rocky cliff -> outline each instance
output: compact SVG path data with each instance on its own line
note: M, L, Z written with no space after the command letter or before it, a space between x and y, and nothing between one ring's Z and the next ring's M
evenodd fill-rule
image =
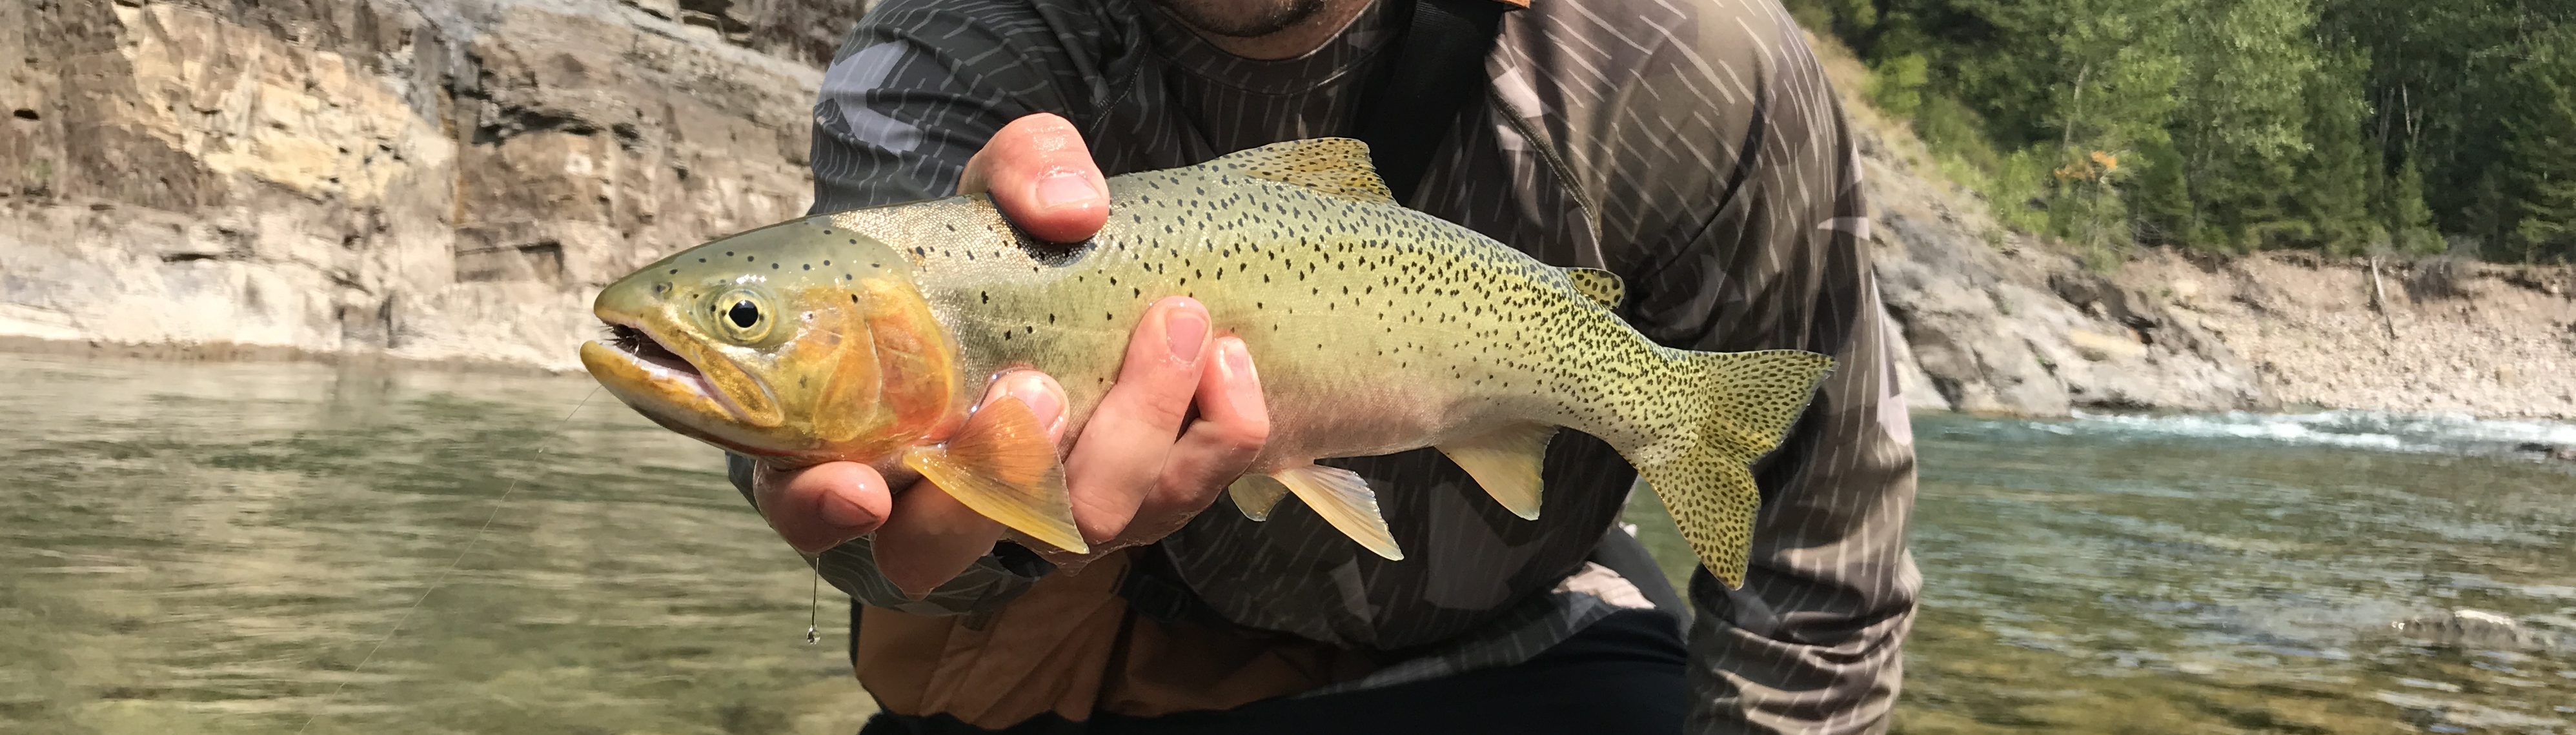
M146 347L145 352L216 355L278 351L571 368L572 345L594 332L585 305L593 289L658 255L714 236L793 216L808 202L807 135L818 68L861 9L857 0L15 0L0 4L0 57L21 60L0 78L0 342ZM2087 408L2264 409L2294 404L2576 417L2576 306L2548 275L2465 275L2498 286L2418 299L2413 289L2390 298L2395 316L2372 320L2354 266L2262 257L2233 263L2151 256L2111 277L2084 269L2046 244L1997 226L1974 194L1941 180L1919 142L1857 99L1866 74L1827 43L1822 51L1854 119L1876 215L1875 254L1885 300L1903 330L1908 398L1919 408L2052 416ZM2406 340L2371 334L2403 323Z
M19 60L0 80L0 223L0 335L114 343L254 345L313 352L386 351L401 357L565 365L571 344L589 332L585 291L680 245L798 214L809 196L804 160L816 66L858 11L855 1L635 0L630 6L597 0L293 0L252 4L215 0L18 0L0 5L0 58Z

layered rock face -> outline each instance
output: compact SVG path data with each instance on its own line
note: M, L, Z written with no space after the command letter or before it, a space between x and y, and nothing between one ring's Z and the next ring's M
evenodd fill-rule
M2076 260L1999 226L1977 196L1926 171L1933 157L1912 137L1879 132L1904 129L1883 119L1855 96L1861 84L1856 63L1838 57L1829 60L1854 125L1875 222L1873 260L1885 303L1904 333L1907 349L1899 358L1913 407L2004 415L2061 416L2080 409L2267 410L2280 404L2244 357L2199 321L2174 314L2171 289L2149 280L2107 277L2083 268Z
M0 334L121 343L241 343L323 352L388 350L396 356L566 366L589 327L586 304L592 289L670 250L800 213L810 194L805 158L818 65L861 10L856 2L687 0L624 5L598 0L292 0L254 5L218 0L20 0L0 5L0 57L13 60L0 84L0 302Z
M571 369L577 343L594 331L586 303L598 287L660 255L717 236L797 215L810 199L805 159L818 69L862 10L859 0L11 0L0 7L0 76L0 335L119 345L237 346ZM2272 402L2251 369L2193 319L2177 319L2139 289L2089 275L1995 227L1971 195L1934 182L1919 146L1854 98L1857 66L1838 58L1847 109L1857 118L1876 215L1882 292L1912 348L1901 353L1916 407L2055 416L2079 407L2261 408Z

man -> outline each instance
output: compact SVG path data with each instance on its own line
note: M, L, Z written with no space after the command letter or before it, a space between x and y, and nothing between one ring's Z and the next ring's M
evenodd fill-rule
M892 490L871 469L845 463L779 472L734 459L734 478L780 533L861 604L853 657L886 711L868 732L967 732L1008 728L1154 732L1335 731L1633 732L1872 731L1886 727L1919 581L1903 545L1913 494L1911 438L1885 350L1891 337L1868 267L1857 163L1835 99L1793 21L1771 0L1539 0L1506 16L1485 66L1489 85L1449 127L1406 205L1475 229L1552 264L1610 269L1628 283L1621 314L1657 342L1697 350L1807 349L1834 355L1840 366L1783 447L1754 468L1765 493L1747 586L1731 591L1697 571L1686 611L1638 609L1669 586L1607 559L1634 543L1611 533L1634 474L1600 441L1567 431L1550 447L1540 519L1511 517L1433 450L1335 462L1367 477L1409 559L1391 563L1359 550L1292 502L1258 525L1212 503L1257 452L1268 429L1255 360L1188 298L1166 299L1139 326L1113 389L1085 426L1066 428L1053 379L1027 370L996 378L987 395L1018 395L1070 445L1065 466L1089 557L1029 553L931 486ZM1374 0L884 0L846 41L821 90L814 150L818 212L984 191L1033 238L1080 242L1109 216L1103 175L1180 166L1278 140L1352 134L1399 17Z

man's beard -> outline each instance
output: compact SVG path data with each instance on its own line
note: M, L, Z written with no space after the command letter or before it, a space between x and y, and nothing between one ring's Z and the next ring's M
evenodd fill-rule
M1155 0L1156 4L1197 30L1216 35L1239 38L1252 38L1273 34L1307 21L1323 9L1324 0Z

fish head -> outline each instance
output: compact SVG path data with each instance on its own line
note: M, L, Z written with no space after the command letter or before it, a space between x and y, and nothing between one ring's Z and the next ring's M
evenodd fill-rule
M881 242L843 226L827 215L794 220L718 239L656 262L606 287L594 302L594 313L609 329L609 339L585 343L580 352L584 367L612 394L657 424L708 443L790 467L839 460L883 464L907 447L952 430L964 418L955 342L934 316L911 276L912 263Z

